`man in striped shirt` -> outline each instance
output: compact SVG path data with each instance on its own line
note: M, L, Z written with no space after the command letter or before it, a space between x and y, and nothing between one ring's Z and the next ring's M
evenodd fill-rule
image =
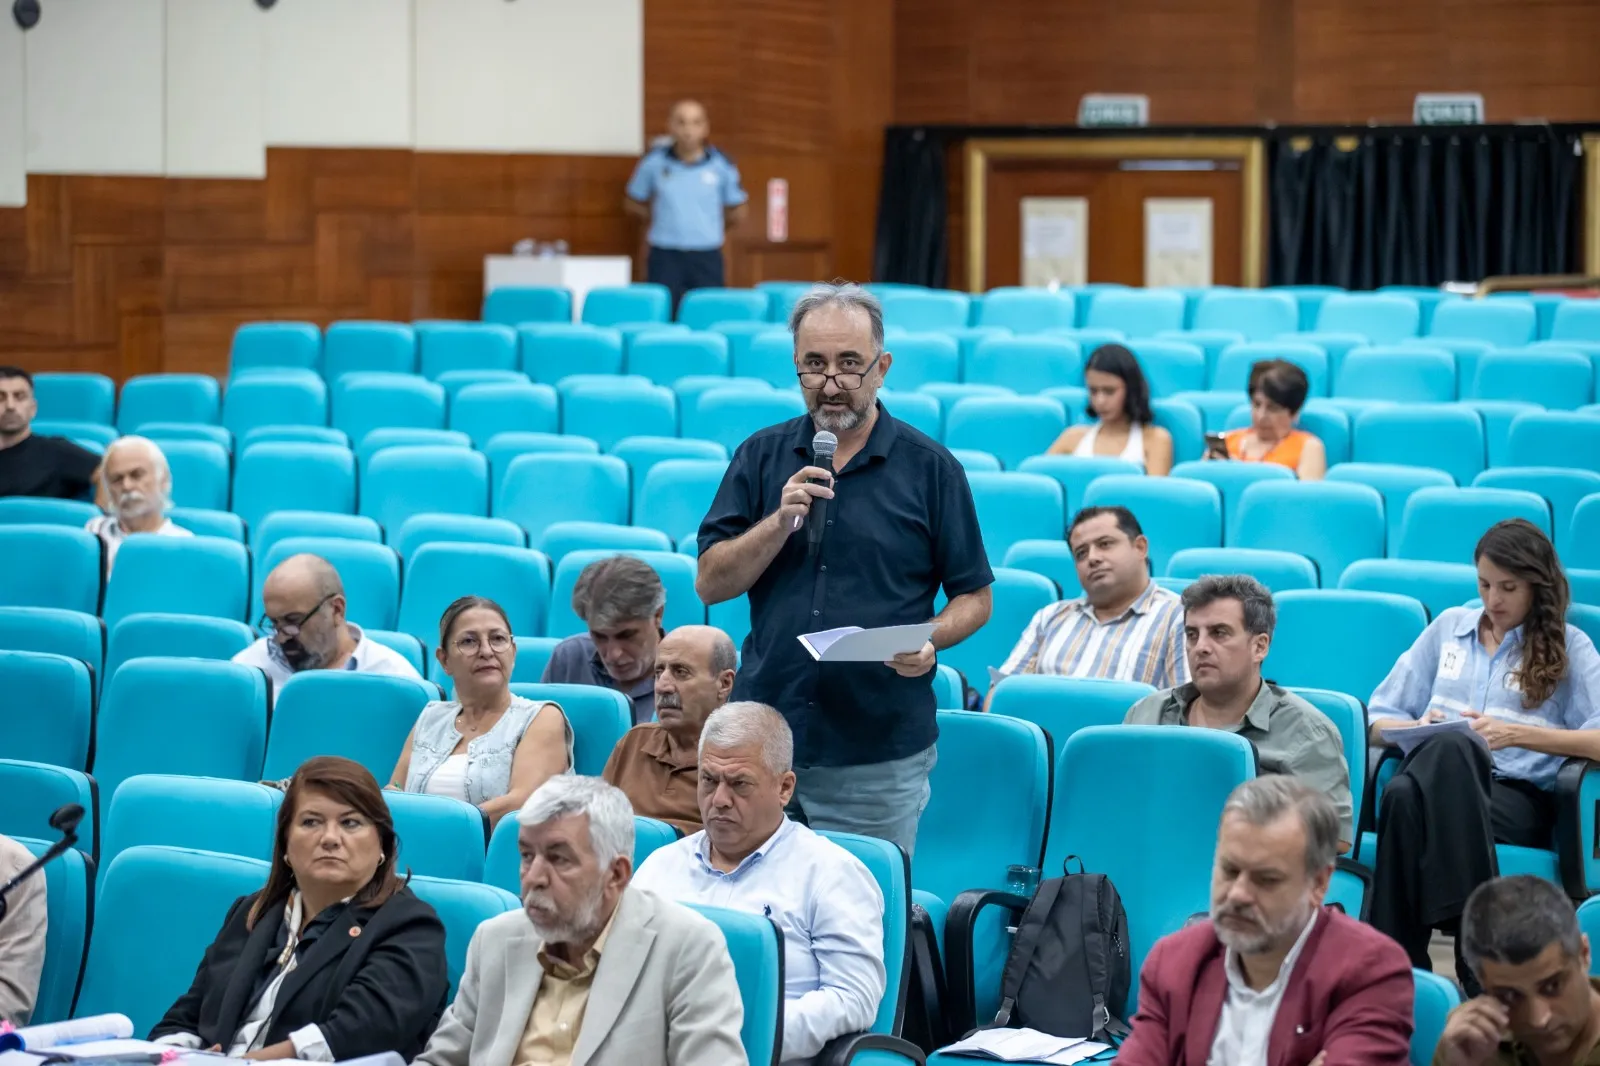
M1040 674L1139 681L1163 690L1189 681L1183 634L1183 613L1179 596L1150 580L1147 541L1135 516L1124 507L1089 507L1075 514L1067 534L1084 596L1055 603L1036 612L1002 669L1003 674Z

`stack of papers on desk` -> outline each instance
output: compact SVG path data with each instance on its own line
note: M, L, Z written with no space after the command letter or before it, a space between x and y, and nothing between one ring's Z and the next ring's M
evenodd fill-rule
M1047 1063L1062 1066L1087 1060L1109 1049L1109 1045L1081 1038L1059 1037L1026 1028L997 1028L981 1030L940 1050L945 1054L955 1054L996 1061L1026 1063Z

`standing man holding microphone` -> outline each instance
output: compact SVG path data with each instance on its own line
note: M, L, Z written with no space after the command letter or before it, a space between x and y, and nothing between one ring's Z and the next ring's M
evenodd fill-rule
M820 285L797 302L791 317L796 369L809 413L751 435L738 449L699 532L698 593L708 605L749 593L752 626L731 700L765 702L782 712L795 736L796 800L812 827L873 835L913 851L919 817L927 802L937 734L932 679L937 650L959 643L990 618L992 577L963 468L942 445L891 416L876 399L893 359L883 346L882 310L876 298L855 284ZM852 625L870 628L927 622L937 622L930 641L883 664L816 662L797 638L803 634ZM933 601L942 584L949 602L934 618Z

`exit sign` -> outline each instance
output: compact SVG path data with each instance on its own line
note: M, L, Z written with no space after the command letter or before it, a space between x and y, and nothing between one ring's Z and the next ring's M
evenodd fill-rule
M1149 97L1141 94L1088 94L1081 98L1078 114L1078 126L1083 127L1143 127L1149 125Z
M1415 125L1475 125L1484 123L1484 99L1481 93L1418 93L1414 100L1413 121Z

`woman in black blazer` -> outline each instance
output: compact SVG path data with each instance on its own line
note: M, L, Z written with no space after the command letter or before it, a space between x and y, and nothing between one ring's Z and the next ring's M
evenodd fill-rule
M151 1040L257 1060L294 1058L333 1062L393 1050L409 1061L422 1051L446 1004L448 991L444 928L431 906L417 898L396 873L399 845L388 808L372 775L353 760L320 756L304 762L291 780L277 818L273 867L263 890L235 901L216 940L208 947L191 986L150 1033Z

